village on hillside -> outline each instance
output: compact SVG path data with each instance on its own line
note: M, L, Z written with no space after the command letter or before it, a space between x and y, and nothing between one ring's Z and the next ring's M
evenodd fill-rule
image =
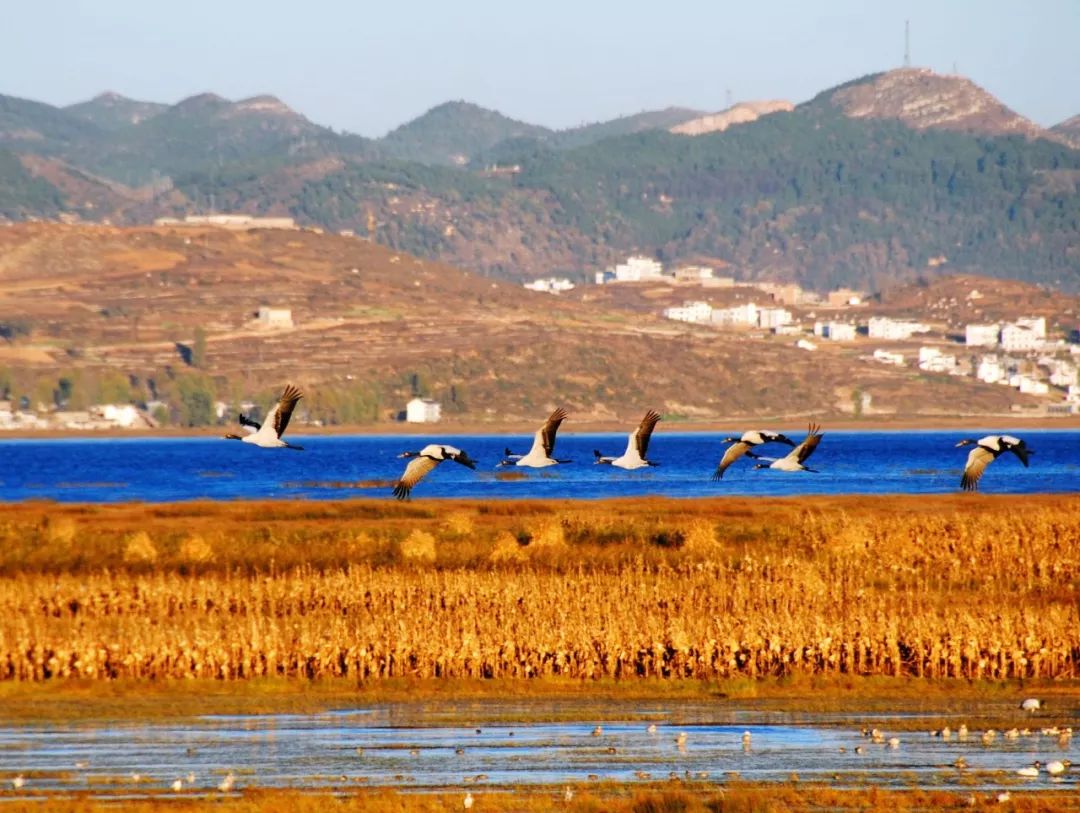
M698 288L705 292L738 291L744 301L724 307L702 299L687 299L680 305L663 308L659 313L666 319L724 330L763 331L790 337L795 346L810 353L820 350L822 343L842 343L845 347L857 349L866 362L916 368L925 372L977 378L981 382L1010 387L1025 395L1043 396L1045 416L1066 416L1080 413L1080 327L1049 336L1045 317L1018 313L1003 321L957 323L943 316L958 304L955 300L936 302L936 312L910 313L902 318L878 314L871 295L843 287L823 296L792 283L739 282L732 276L717 275L714 268L698 264L679 264L667 270L661 262L645 256L631 256L624 262L595 274L595 284L657 283ZM526 289L558 294L575 288L568 278L547 278L525 283ZM969 304L976 305L985 295L973 287L965 294Z

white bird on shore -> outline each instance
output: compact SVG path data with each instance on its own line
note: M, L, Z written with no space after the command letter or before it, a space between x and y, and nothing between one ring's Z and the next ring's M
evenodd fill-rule
M615 467L631 470L658 465L654 462L647 460L646 455L651 436L656 424L661 418L660 414L653 410L649 410L636 428L629 434L626 451L619 457L604 457L599 450L594 450L596 464L608 464Z
M446 460L451 460L472 469L476 469L476 463L464 451L448 445L438 444L429 444L419 451L408 451L403 453L398 457L413 458L396 484L393 491L394 496L401 500L408 499L412 488L425 476L442 462Z
M463 809L471 809L474 803L474 799L471 792L467 792L462 802Z
M11 782L13 789L18 790L25 786L26 781L23 775L19 774L12 778Z
M1047 763L1045 767L1048 773L1053 776L1059 776L1071 767L1071 761L1066 759L1067 760L1053 760Z
M218 785L218 790L224 793L228 793L234 788L235 782L235 775L230 771Z
M1027 778L1035 778L1039 776L1041 765L1039 761L1035 761L1032 765L1016 770L1017 775Z
M178 778L171 783L171 787L172 791L177 792L181 792L183 785L183 779Z
M1032 714L1041 709L1043 704L1039 698L1026 698L1020 704L1019 708Z
M768 464L760 463L755 466L756 469L774 469L791 472L798 471L807 471L817 473L817 471L804 465L806 460L811 456L818 446L823 435L820 431L820 425L810 423L807 437L786 456L778 459L764 457L760 459L772 461Z
M990 435L977 440L969 438L963 439L956 443L956 447L974 446L968 456L962 476L961 486L964 491L975 491L986 467L1004 452L1012 452L1019 458L1025 468L1029 466L1029 456L1035 452L1027 448L1024 440L1008 435Z
M223 436L227 439L235 439L265 448L286 448L303 451L303 447L290 444L281 439L281 435L285 432L296 404L304 396L295 385L288 384L278 401L261 424L241 414L238 419L249 433L244 436L229 433Z
M750 450L766 443L774 442L785 443L793 448L796 444L792 440L780 433L762 430L747 431L740 438L730 437L724 438L723 442L732 444L726 450L713 474L711 479L718 480L722 479L724 473L732 464L745 455L751 458L759 458Z
M512 465L537 468L572 462L569 460L552 458L558 428L568 415L565 409L560 407L553 411L540 429L535 433L532 447L526 455L516 455L506 449L507 457L498 465Z

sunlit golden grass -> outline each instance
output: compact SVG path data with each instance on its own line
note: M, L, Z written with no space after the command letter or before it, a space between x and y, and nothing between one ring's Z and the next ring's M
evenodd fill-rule
M985 680L1076 679L1079 656L1080 497L854 497L772 500L725 499L520 502L428 501L402 505L386 501L91 506L9 505L0 516L0 680L345 679L363 684L391 680L752 681L763 677L850 676Z
M721 787L710 784L689 784L675 782L631 787L603 783L572 787L572 798L567 802L564 788L526 788L470 791L474 799L472 810L500 813L563 810L575 813L779 813L807 811L886 810L900 811L955 810L1001 810L1004 806L997 801L998 792L929 790L840 790L821 785L792 781L765 785L729 780ZM130 813L153 813L209 809L230 813L324 813L328 810L410 813L433 813L463 809L464 790L413 793L376 789L349 788L336 793L307 794L292 790L251 790L229 797L214 794L190 797L124 800L122 808ZM1068 790L1042 791L1038 793L1012 792L1006 809L1031 813L1047 813L1080 810L1080 796ZM5 801L5 810L70 811L77 813L102 813L116 809L117 800L77 796L60 799L41 798L24 802Z

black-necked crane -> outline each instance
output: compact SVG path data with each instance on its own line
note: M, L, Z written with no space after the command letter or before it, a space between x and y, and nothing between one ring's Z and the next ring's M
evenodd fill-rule
M529 452L524 455L516 455L507 450L507 457L498 465L511 465L540 468L558 464L573 462L567 459L556 459L552 457L557 432L559 427L568 414L565 409L560 407L554 410L539 430L535 433L533 444Z
M452 446L441 444L429 444L419 451L408 451L403 453L398 457L407 458L413 458L407 466L403 474L394 487L393 494L400 500L408 499L412 488L432 470L445 460L451 460L472 469L476 469L476 463L463 451Z
M750 450L766 443L775 442L784 443L793 447L797 445L792 440L780 433L762 430L747 431L740 437L727 437L721 442L733 444L727 448L711 479L716 480L722 479L724 472L736 461L745 455L751 458L759 457Z
M963 439L957 443L955 447L974 446L968 456L961 480L961 488L966 491L977 491L979 481L988 465L1005 452L1013 452L1027 468L1029 464L1029 455L1035 453L1028 448L1023 440L1009 435L990 435L979 439Z
M817 470L805 466L805 461L811 456L818 446L823 435L818 424L810 423L806 438L799 444L785 457L777 459L762 457L761 460L770 460L770 463L758 463L755 468L766 468L792 472L797 471L806 471L817 473Z
M594 450L595 463L609 465L630 470L659 465L646 457L651 435L657 423L661 418L660 414L653 410L649 410L636 428L629 434L627 448L623 455L619 457L607 457L602 455L599 450Z
M265 448L287 448L297 450L304 450L301 446L293 445L281 439L281 435L285 432L297 402L304 396L296 386L288 384L278 401L261 424L241 414L238 419L248 432L244 437L230 433L225 435L225 439L235 439Z

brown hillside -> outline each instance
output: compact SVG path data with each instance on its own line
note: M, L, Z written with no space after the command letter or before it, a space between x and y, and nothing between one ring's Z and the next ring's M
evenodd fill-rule
M0 229L0 311L24 329L0 345L0 371L29 391L49 393L60 375L123 373L139 388L196 372L184 360L200 327L208 341L203 371L214 380L218 397L232 401L272 393L288 380L306 387L311 417L325 419L326 394L364 387L379 394L383 419L402 409L415 374L424 392L443 401L447 419L475 423L534 421L557 403L567 406L577 420L635 420L646 405L660 409L668 416L707 420L745 416L788 418L849 414L858 391L872 395L874 411L902 416L1007 413L1011 405L1037 403L1006 388L868 361L871 345L821 342L817 353L796 349L793 338L756 331L724 331L660 319L661 307L698 295L683 289L641 285L592 287L562 299L394 252L363 240L299 231L234 232L210 229L120 228L29 224ZM263 306L291 308L294 328L260 330L253 316Z

